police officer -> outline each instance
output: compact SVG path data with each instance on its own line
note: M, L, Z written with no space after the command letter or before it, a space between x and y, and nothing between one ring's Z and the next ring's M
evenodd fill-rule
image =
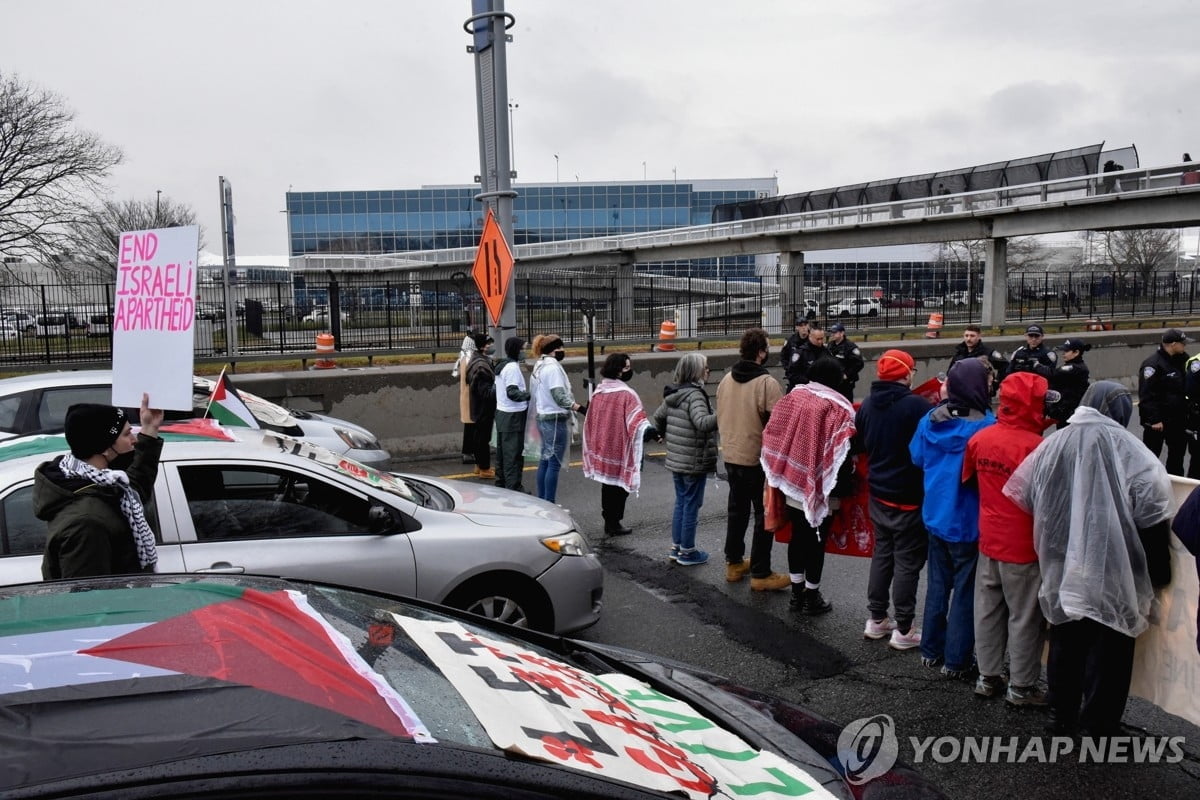
M1187 477L1200 480L1200 458L1196 457L1200 449L1200 354L1189 358L1186 363L1185 372L1185 392L1187 400L1187 412L1186 425L1188 440L1188 448L1190 456Z
M808 337L795 352L785 372L787 380L787 390L790 391L795 385L809 383L808 373L811 367L817 360L824 356L828 356L829 352L825 345L825 331L817 325L812 325L808 332Z
M810 321L803 313L797 313L794 318L795 331L785 342L780 351L780 365L786 374L794 362L799 356L799 351L802 345L808 341Z
M1025 333L1026 343L1014 351L1009 359L1008 374L1019 372L1033 372L1049 379L1057 365L1057 353L1045 345L1043 337L1044 333L1042 327L1038 325L1029 325Z
M1078 338L1069 338L1055 349L1062 351L1062 357L1049 378L1049 387L1060 393L1060 399L1049 408L1049 416L1057 421L1059 429L1066 427L1068 419L1078 406L1089 384L1089 369L1083 358L1083 353L1090 349L1091 345Z
M1166 468L1169 474L1184 476L1184 458L1187 447L1187 403L1185 389L1185 375L1188 357L1184 347L1189 338L1180 330L1172 328L1164 332L1161 346L1142 363L1138 378L1139 414L1143 430L1143 441L1156 457L1160 455L1165 443L1167 450Z
M859 374L864 366L864 360L857 345L847 338L844 325L838 321L828 327L830 341L827 345L828 353L838 360L842 367L845 378L843 384L839 389L849 401L853 401L854 388Z
M970 324L965 327L962 341L957 345L947 370L957 362L969 358L986 357L992 368L994 375L993 394L1000 381L1006 374L1008 362L1001 352L990 347L981 340L981 327L976 324Z

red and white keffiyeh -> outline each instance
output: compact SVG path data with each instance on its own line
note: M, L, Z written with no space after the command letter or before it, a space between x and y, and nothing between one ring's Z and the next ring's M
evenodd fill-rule
M853 406L840 392L818 383L797 385L775 405L763 433L763 442L760 460L765 472L767 483L800 504L810 525L815 528L830 514L829 497L835 485L838 471L849 451L852 437L855 432Z
M605 484L619 486L635 495L640 487L640 475L643 456L643 433L650 425L637 393L620 380L604 379L595 390L589 402L583 426L583 468L585 476Z

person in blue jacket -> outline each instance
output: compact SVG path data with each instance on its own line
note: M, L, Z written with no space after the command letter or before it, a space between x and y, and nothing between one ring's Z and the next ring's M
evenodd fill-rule
M1181 542L1196 559L1198 573L1200 573L1200 487L1194 489L1181 506L1172 523L1172 530ZM1197 618L1197 648L1200 652L1200 609L1198 609Z
M947 399L922 418L908 448L914 465L923 470L924 496L921 515L929 534L927 587L920 649L925 667L941 666L942 674L950 678L973 679L974 624L973 599L978 547L979 499L977 489L963 485L961 477L965 450L969 439L980 430L995 423L995 416L990 409L990 370L980 359L968 359L954 363L947 376Z

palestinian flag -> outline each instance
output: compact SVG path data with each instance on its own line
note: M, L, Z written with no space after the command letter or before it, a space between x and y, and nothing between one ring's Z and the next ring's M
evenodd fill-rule
M238 441L235 437L215 420L209 419L188 419L164 423L159 427L159 435L165 442L176 441ZM29 455L56 454L68 453L70 449L63 434L42 434L14 438L0 443L0 462Z
M9 762L23 764L22 774L13 775L0 764L0 789L28 781L39 770L90 769L147 764L188 755L236 751L273 744L365 738L434 741L405 700L369 665L352 642L311 606L302 591L264 591L215 582L168 583L147 586L10 593L0 588L0 720L0 750ZM370 653L366 630L358 647Z
M206 415L216 419L223 424L233 427L241 427L260 428L259 423L241 398L228 375L223 370L212 392Z

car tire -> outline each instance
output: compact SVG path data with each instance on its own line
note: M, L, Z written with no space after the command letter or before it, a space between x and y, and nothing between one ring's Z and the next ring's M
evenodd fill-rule
M548 600L541 588L524 576L508 574L502 576L494 575L477 576L456 589L445 599L443 604L498 621L545 632L553 632L553 613Z
M838 316L843 318L847 318L850 316L850 312L846 310L843 310L838 313Z
M877 310L872 308L868 311L867 315L871 317L875 317L879 315Z

